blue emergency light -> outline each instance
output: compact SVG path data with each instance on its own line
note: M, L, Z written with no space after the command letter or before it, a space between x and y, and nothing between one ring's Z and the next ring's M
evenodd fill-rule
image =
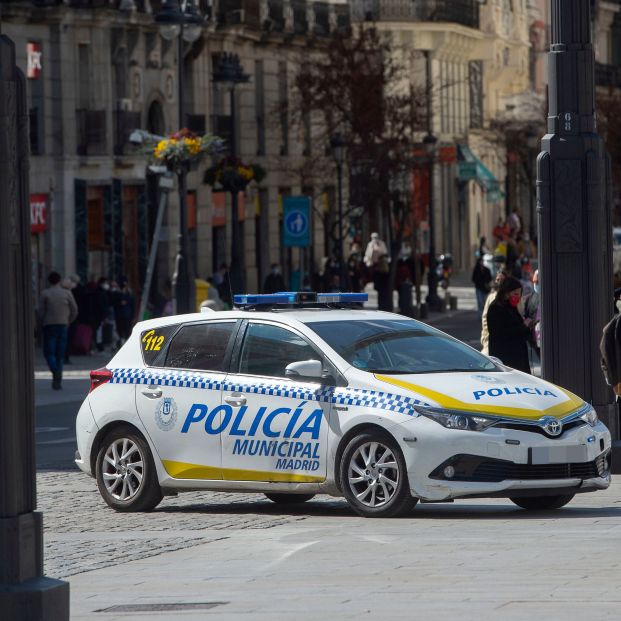
M279 306L294 305L298 306L311 305L319 305L363 303L368 301L368 294L364 293L326 293L304 292L279 292L272 294L243 294L234 296L234 305L239 307L258 306Z

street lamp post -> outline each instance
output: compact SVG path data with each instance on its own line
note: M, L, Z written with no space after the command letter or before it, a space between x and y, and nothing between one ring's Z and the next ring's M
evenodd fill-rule
M204 23L204 19L199 13L196 7L195 0L164 0L160 11L154 18L160 29L160 33L163 38L170 41L177 38L178 128L182 130L184 123L184 68L183 63L185 42L192 43L200 37ZM179 212L179 229L177 241L177 253L175 261L175 271L173 275L173 286L175 294L176 313L181 314L195 311L195 302L193 270L188 258L187 194L187 164L181 164L175 171L178 178Z
M542 371L545 378L568 389L595 406L615 438L619 438L618 420L615 416L611 390L606 385L600 369L599 345L603 327L613 314L611 243L610 167L602 137L598 135L595 117L594 54L591 38L591 3L584 0L551 0L551 49L548 62L549 105L548 132L542 139L542 152L537 159L537 207L539 219L542 328Z
M223 84L230 89L230 152L231 160L235 163L237 159L237 128L235 118L236 104L235 89L238 84L247 83L251 77L245 73L237 54L224 52L220 54L213 70L212 82ZM235 179L231 179L231 185L228 189L231 194L231 259L229 273L230 286L233 294L245 292L245 261L244 248L241 237L238 207L238 195L245 185L236 185Z
M429 251L428 284L428 294L426 298L427 306L429 310L438 311L442 310L443 304L437 292L438 279L437 274L437 265L435 239L436 233L434 199L434 170L435 150L437 142L437 138L429 132L423 139L428 157L429 193L429 214L428 218L429 230Z
M426 300L428 310L440 311L443 309L443 304L437 293L438 284L435 239L436 234L435 227L434 188L434 164L437 139L433 134L432 90L431 51L426 49L425 53L426 65L426 83L427 133L422 140L428 156L429 184L429 257L428 280L428 294Z
M346 274L344 262L343 247L344 240L343 225L343 211L342 188L342 171L345 158L346 148L346 143L343 137L340 133L335 133L330 140L330 146L337 171L337 190L338 212L338 239L337 258L339 265L340 286L341 290L346 289Z

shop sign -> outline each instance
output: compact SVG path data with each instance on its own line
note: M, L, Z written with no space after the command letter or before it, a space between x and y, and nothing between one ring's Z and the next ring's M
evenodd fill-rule
M29 42L27 44L27 79L37 79L40 77L42 69L42 58L41 43Z
M47 230L47 212L48 194L30 194L30 201L31 227L31 234L37 234Z

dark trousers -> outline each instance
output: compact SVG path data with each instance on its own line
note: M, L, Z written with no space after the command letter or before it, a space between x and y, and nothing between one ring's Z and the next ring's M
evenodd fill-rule
M68 327L65 325L56 324L54 325L47 325L43 327L43 351L49 368L52 373L62 373L64 358L67 342Z

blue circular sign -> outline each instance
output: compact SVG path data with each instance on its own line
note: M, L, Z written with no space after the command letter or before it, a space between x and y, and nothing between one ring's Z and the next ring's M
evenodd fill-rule
M307 235L308 233L309 224L307 214L300 210L295 209L290 211L286 216L284 224L288 235L295 237L299 237Z

